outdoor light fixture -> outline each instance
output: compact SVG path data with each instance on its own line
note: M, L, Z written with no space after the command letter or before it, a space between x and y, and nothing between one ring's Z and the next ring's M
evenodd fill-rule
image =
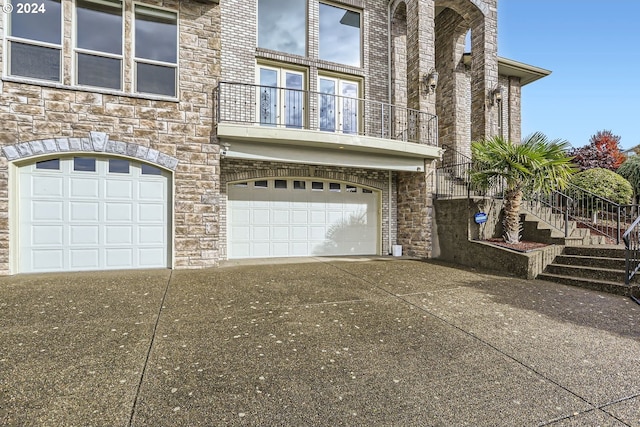
M438 73L433 67L429 72L429 73L424 75L423 79L423 83L425 87L426 92L429 93L435 93L435 91L437 87L439 74Z
M492 105L496 105L501 103L502 101L502 88L498 85L496 88L491 91L491 101Z

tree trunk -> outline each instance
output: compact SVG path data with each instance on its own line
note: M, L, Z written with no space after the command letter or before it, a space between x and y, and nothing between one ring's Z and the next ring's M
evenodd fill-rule
M504 233L503 237L506 243L514 244L520 242L520 207L522 202L523 192L517 188L513 190L508 190L505 192L504 207L504 219L503 221Z

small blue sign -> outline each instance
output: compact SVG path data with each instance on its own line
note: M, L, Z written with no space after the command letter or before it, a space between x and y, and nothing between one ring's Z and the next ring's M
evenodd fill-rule
M479 212L474 215L474 220L476 224L481 224L486 223L488 218L487 214L483 212Z

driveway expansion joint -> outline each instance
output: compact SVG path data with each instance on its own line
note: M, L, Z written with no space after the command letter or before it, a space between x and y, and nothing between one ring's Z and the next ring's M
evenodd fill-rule
M136 387L135 395L132 406L128 424L128 427L132 427L140 394L149 362L151 353L154 345L156 335L162 312L165 307L165 303L173 275L173 271L172 269L166 284L156 317L149 344L145 357L139 381Z

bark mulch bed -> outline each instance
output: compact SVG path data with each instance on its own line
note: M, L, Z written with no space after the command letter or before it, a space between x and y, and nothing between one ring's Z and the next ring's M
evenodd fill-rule
M507 243L501 238L492 238L488 239L484 239L485 242L517 251L522 252L527 252L544 247L549 246L549 244L545 243L526 241L521 241L516 244L511 244Z

